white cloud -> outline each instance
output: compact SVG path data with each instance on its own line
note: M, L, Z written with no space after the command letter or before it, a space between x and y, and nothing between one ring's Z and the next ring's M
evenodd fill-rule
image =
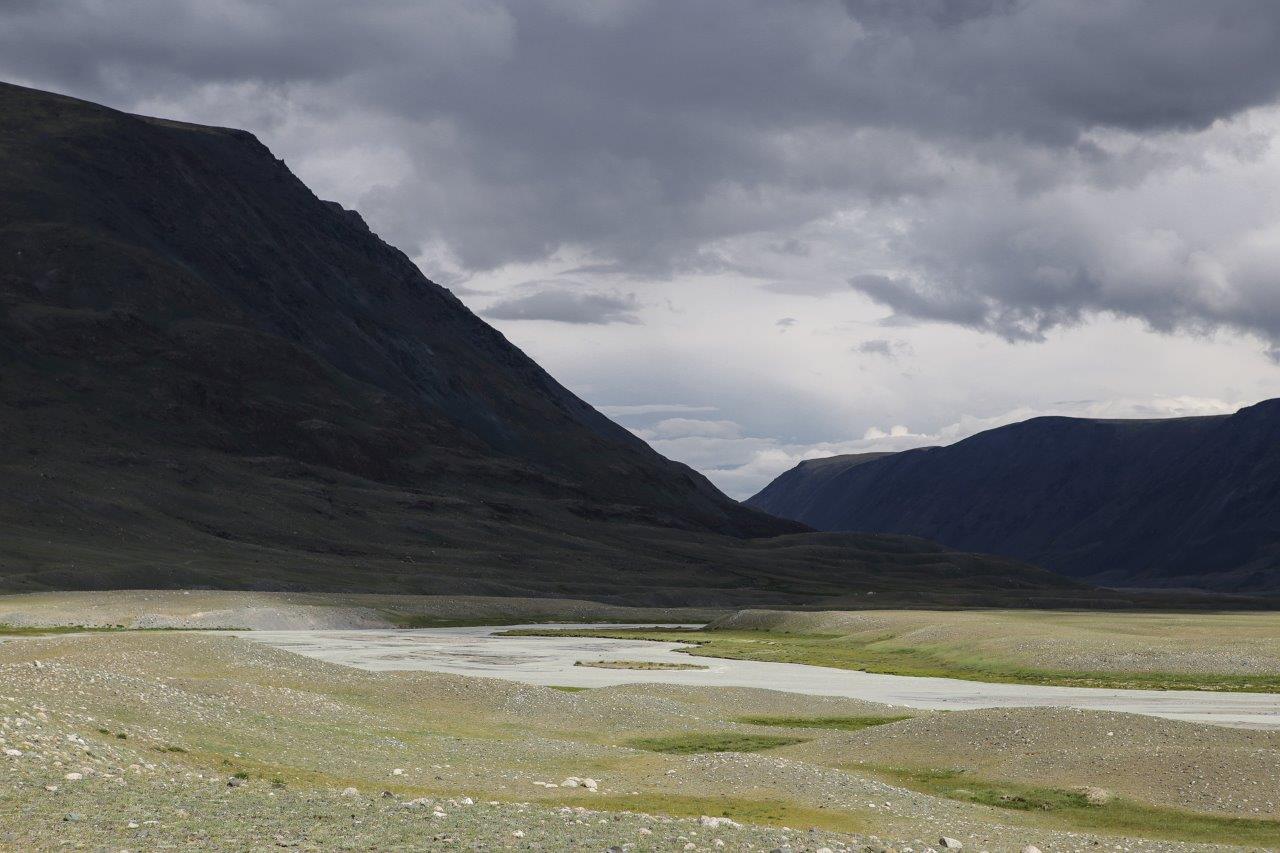
M713 420L682 418L667 418L646 429L637 432L643 437L659 439L663 438L686 437L718 438L737 439L741 434L741 427L736 422L725 420Z

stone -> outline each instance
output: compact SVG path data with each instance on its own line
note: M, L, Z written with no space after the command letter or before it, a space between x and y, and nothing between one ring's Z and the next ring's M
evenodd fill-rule
M1104 788L1088 786L1081 789L1086 801L1089 805L1096 806L1106 805L1114 799L1114 794L1110 791Z
M1027 845L1022 847L1020 853L1043 853L1040 849L1034 845Z
M958 850L963 849L963 844L958 840L954 838L944 836L939 839L940 846L946 849Z
M345 797L354 797L359 795L359 790L354 787L348 787L343 789L341 795Z
M83 779L83 774L76 772L70 772L64 775L64 779L71 781L77 781Z

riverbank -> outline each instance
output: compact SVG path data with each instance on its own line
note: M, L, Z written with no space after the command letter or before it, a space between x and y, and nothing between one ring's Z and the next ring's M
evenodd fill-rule
M1119 844L1132 851L1212 850L1219 841L1264 848L1280 837L1280 811L1262 795L1279 787L1280 735L1093 712L1040 709L925 713L849 731L851 718L902 717L903 711L864 701L747 689L643 684L573 691L433 672L372 672L311 659L221 632L110 632L20 639L0 644L1 730L6 780L0 799L0 848L41 849L56 837L87 846L138 849L198 841L204 849L260 849L285 844L333 849L352 843L418 848L483 842L493 848L633 845L633 850L713 849L717 837L730 849L907 847L922 851L946 834L973 850L1079 850ZM1006 770L966 763L961 747L1000 753L1043 776L1030 785ZM644 747L676 741L760 748L749 752L666 752ZM1105 803L1079 805L1086 785L1109 792ZM928 782L921 765L952 779L946 786ZM869 757L891 758L899 752L904 763L861 764ZM842 719L845 729L813 722Z

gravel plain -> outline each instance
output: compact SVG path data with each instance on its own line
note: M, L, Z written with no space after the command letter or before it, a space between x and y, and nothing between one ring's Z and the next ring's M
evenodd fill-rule
M642 684L573 690L435 672L369 672L304 657L220 632L114 631L10 639L0 642L0 850L417 850L572 850L931 851L948 836L968 851L1188 851L1280 849L1270 833L1280 746L1276 735L1100 712L1047 709L929 712L857 732L769 727L741 722L742 718L901 715L903 710L865 701L758 689ZM996 807L916 791L880 772L884 766L960 770L977 780L1096 789L1170 813L1254 821L1248 841L1227 832L1180 841L1174 821L1138 832L1091 829L1061 815ZM755 753L666 754L628 747L632 740L686 733L793 734L806 742Z

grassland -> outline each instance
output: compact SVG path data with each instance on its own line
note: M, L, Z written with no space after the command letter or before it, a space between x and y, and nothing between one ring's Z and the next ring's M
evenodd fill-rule
M1036 813L1048 822L1065 827L1084 827L1113 834L1218 843L1229 838L1235 844L1272 847L1280 842L1280 821L1212 816L1159 807L1113 797L1104 802L1091 802L1085 791L996 782L971 776L960 770L923 771L882 767L870 769L889 781L950 799L1002 809Z
M590 629L565 634L688 643L690 655L733 659L798 663L887 674L957 678L985 682L1113 688L1280 692L1280 615L1270 613L1185 615L1125 613L1086 614L1013 611L944 612L886 611L847 613L790 613L774 611L743 611L700 630Z

